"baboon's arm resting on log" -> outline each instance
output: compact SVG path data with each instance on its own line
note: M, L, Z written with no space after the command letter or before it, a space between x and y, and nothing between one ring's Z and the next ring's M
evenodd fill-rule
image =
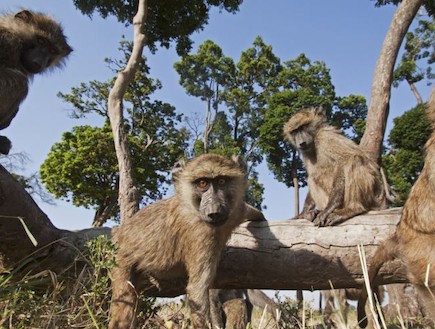
M288 290L303 289L325 289L330 288L329 279L335 288L360 286L363 281L357 245L364 245L368 264L378 244L392 233L399 219L401 209L391 209L367 214L353 218L338 226L324 227L319 228L305 219L261 222L246 222L235 230L224 253L219 268L215 286L219 288L252 288ZM25 256L29 256L29 260L24 268L26 272L32 268L32 262L39 265L34 270L50 269L58 273L66 269L67 264L73 268L75 273L80 273L77 266L71 266L84 241L89 237L110 233L110 229L87 230L76 232L60 230L53 226L48 218L7 171L0 167L0 215L8 217L0 218L0 270L10 269L20 263ZM176 296L184 293L186 278L181 277L165 281L156 277L160 290L156 289L151 293L160 296ZM406 282L404 271L399 262L392 262L384 265L378 278L380 283ZM13 216L21 216L39 243L37 247L33 246L19 221Z

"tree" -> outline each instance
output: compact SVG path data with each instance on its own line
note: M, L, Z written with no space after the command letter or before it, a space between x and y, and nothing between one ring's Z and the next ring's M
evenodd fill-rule
M393 19L383 43L380 55L377 62L372 82L371 96L367 119L366 129L361 141L360 145L369 155L369 156L378 163L381 157L382 146L389 110L389 102L391 94L391 86L393 78L393 71L397 56L402 42L409 27L422 4L424 0L403 0L398 7L393 17Z
M430 85L430 80L435 78L431 65L435 62L435 49L433 49L433 43L435 39L435 21L433 17L430 20L420 19L418 23L418 27L412 32L406 33L405 50L400 61L394 72L393 86L397 87L401 81L405 81L408 83L417 100L418 105L423 103L422 98L415 85L418 82L426 78ZM420 68L418 64L425 59L428 65L425 71Z
M244 0L179 0L175 1L167 0L148 0L146 3L148 13L143 25L143 28L146 33L146 46L153 52L157 51L158 46L169 48L175 41L177 52L181 55L186 54L190 51L192 43L189 35L202 29L208 22L210 9L214 7L218 7L220 11L224 10L230 13L236 13ZM105 18L110 15L114 16L121 22L127 25L131 24L138 8L139 0L128 1L114 0L105 1L87 0L74 0L74 5L84 14L91 16L96 13Z
M180 82L189 94L201 98L206 104L206 115L203 141L202 146L197 140L194 149L195 156L208 151L223 154L242 154L248 162L248 170L251 183L248 193L248 200L254 205L261 209L263 187L258 181L258 174L254 169L262 160L261 150L258 144L258 129L262 123L267 97L277 88L273 86L281 66L279 59L273 54L271 46L265 44L261 38L257 36L252 47L242 52L239 62L235 64L232 59L224 56L220 47L209 40L200 45L197 54L184 56L181 61L174 65L180 76ZM215 109L212 117L210 108Z
M221 89L224 88L225 79L234 68L234 64L231 58L224 56L221 48L211 40L207 40L200 46L196 55L187 55L182 57L181 61L174 64L174 67L180 76L180 83L186 90L188 94L199 98L206 103L205 126L203 138L203 153L209 152L210 134L212 132L215 118L219 105L222 101L221 94Z
M142 203L161 198L166 183L168 183L167 173L172 165L183 155L187 139L187 130L176 127L181 121L182 115L176 114L174 106L157 100L152 101L150 97L157 90L161 88L160 82L149 77L149 68L144 57L139 61L135 79L130 85L125 95L125 108L124 127L128 135L128 139L131 150L132 171ZM48 189L58 197L68 198L71 194L74 205L92 206L96 207L96 215L92 226L101 226L108 218L119 219L119 209L117 204L119 181L118 164L113 146L113 137L108 125L102 128L76 127L73 132L64 134L63 142L55 145L41 168L41 174ZM70 112L72 117L78 118L94 113L108 118L107 100L110 88L114 81L104 82L92 81L73 88L70 94L58 93L60 97L73 106ZM124 66L132 51L132 44L124 40L119 44L123 56L122 60L110 59L105 60L113 71ZM85 167L88 179L82 180L80 176Z
M390 132L388 141L389 145L389 150L382 158L382 162L387 174L390 183L397 196L394 204L399 206L403 205L408 196L410 190L420 173L424 163L424 146L430 135L432 130L429 121L426 116L425 109L425 105L420 105L406 112L401 116L394 119L394 125Z

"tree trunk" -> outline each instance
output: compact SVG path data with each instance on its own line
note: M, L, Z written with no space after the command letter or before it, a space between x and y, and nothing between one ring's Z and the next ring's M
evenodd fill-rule
M102 227L107 221L110 215L110 214L116 205L116 199L112 200L107 200L104 204L97 208L92 224L92 227Z
M123 114L123 98L130 82L134 79L135 73L137 69L139 61L142 56L143 49L146 43L146 37L143 31L144 24L147 16L147 0L139 0L138 11L133 20L134 30L134 43L132 53L125 69L119 72L114 85L109 95L108 104L108 112L113 134L115 149L118 161L119 171L119 193L120 219L122 221L130 217L138 211L140 197L132 176L132 164L127 136L124 125Z
M366 128L360 144L369 154L373 160L379 162L381 154L384 134L389 111L389 104L394 67L400 47L409 27L422 4L424 0L403 0L399 5L394 15L382 47L380 56L377 62L372 82L371 99L368 114Z
M417 104L420 105L424 104L423 103L423 100L418 90L415 85L412 81L408 80L408 84L409 84L411 90L415 96L417 100Z
M24 274L30 271L37 272L48 269L59 274L74 269L79 251L83 249L84 242L95 236L103 234L110 235L110 229L92 229L75 232L57 229L36 204L31 197L4 167L0 166L0 272L12 269L19 270ZM36 246L32 243L19 219L23 219L25 226L37 241Z

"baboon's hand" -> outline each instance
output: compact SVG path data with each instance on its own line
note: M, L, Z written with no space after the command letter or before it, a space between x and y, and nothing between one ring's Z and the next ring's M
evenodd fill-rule
M333 213L328 213L322 210L313 222L318 226L320 227L337 225L343 221L343 216Z
M298 215L293 218L294 219L306 219L312 222L314 221L316 217L319 213L319 210L315 209L311 209L313 210L308 210L304 211Z

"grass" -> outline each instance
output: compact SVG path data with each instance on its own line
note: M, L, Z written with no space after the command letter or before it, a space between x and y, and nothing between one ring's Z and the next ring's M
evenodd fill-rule
M46 271L15 280L13 271L0 273L0 329L29 329L36 328L40 329L71 328L107 328L110 302L110 277L109 272L115 265L116 248L108 238L101 236L87 243L87 254L80 255L87 264L72 284L50 271ZM265 310L254 308L252 323L248 324L247 329L285 329L296 328L319 329L327 327L320 312L304 302L301 308L296 301L288 297L284 297L277 293L274 298L279 307L279 313L274 317ZM189 312L182 299L172 300L165 300L140 296L140 301L138 319L138 328L156 328L181 329L190 327ZM375 324L377 329L396 329L425 328L422 321L407 323L398 310L396 319L388 323L384 322ZM346 320L343 310L337 309L332 318L337 328L344 329L357 328L356 311L351 307ZM375 315L376 301L372 299L371 314L377 319ZM366 269L364 252L361 250L362 267Z

